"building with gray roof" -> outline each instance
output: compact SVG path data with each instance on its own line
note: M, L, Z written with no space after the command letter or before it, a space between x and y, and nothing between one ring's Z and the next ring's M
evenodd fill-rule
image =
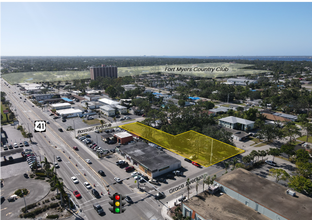
M252 121L236 117L232 116L228 116L230 117L227 117L219 119L219 125L224 126L224 127L233 129L246 131L250 130L254 128L254 121Z
M161 175L180 168L181 166L181 161L169 155L163 151L155 147L150 146L143 142L137 142L132 144L124 145L120 146L115 152L119 153L131 162L135 166L137 170L140 170L140 172L145 174L151 178L154 178Z
M215 182L221 185L221 190L228 195L265 216L271 219L287 220L288 219L311 219L312 213L312 199L300 193L296 193L293 197L292 194L286 187L258 176L244 169L238 168L216 179Z

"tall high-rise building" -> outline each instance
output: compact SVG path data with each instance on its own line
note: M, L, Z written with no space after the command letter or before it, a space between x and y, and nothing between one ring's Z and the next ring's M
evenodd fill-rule
M113 78L117 78L117 69L116 65L115 67L110 66L106 66L102 64L102 66L100 67L90 67L90 70L91 80L95 80L101 77L107 78L108 77Z

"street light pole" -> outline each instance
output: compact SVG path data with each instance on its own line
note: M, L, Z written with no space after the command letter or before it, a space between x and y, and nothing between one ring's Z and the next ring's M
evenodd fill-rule
M22 190L23 199L24 197L25 209L25 214L27 211L27 209L25 197L23 192Z

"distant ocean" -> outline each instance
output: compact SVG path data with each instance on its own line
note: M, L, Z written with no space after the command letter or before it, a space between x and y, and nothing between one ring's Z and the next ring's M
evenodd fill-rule
M223 60L221 59L228 60L267 60L286 61L312 61L312 56L162 56L160 57L167 58L185 58L204 59L218 59Z

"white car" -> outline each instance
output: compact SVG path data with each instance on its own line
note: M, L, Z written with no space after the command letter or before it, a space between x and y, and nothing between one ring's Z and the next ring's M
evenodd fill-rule
M59 168L59 166L57 162L54 163L55 168Z
M89 164L91 164L92 163L90 159L86 159L85 161Z
M88 189L91 189L93 187L88 183L90 182L84 182L84 186Z
M119 179L121 178L115 177L114 176L114 180L118 183L123 182Z
M78 179L74 176L70 178L72 179L72 181L76 184L80 183L79 182Z
M14 143L14 147L17 148L18 148L18 144L16 143Z
M138 172L134 172L131 174L134 178L134 176L142 176L142 174Z

